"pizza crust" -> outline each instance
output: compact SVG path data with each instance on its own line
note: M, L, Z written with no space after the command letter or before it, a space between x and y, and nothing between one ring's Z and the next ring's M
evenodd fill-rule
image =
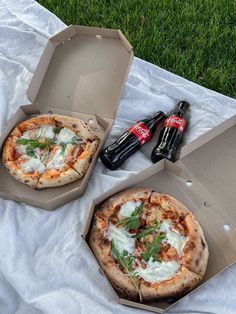
M3 148L2 155L2 160L4 164L7 161L11 161L15 160L15 155L16 151L15 142L22 134L22 133L18 127L16 127L10 134L8 138L6 140L5 144Z
M185 217L185 221L188 231L188 240L185 245L184 250L183 265L192 271L202 276L205 274L206 269L209 256L209 253L207 244L201 227L193 215L190 213Z
M41 175L37 184L37 189L49 188L50 187L62 186L77 180L81 178L80 174L70 167L69 169L65 171L61 171L54 169L47 170L44 174Z
M55 115L54 119L61 127L65 127L69 128L76 133L76 135L80 136L82 139L92 141L97 140L98 138L85 122L79 119L67 116L59 115Z
M99 141L98 140L94 140L91 144L91 142L87 142L87 143L82 154L80 154L76 162L74 163L73 168L79 173L81 177L84 176L87 171L89 167L93 157L99 145Z
M128 189L113 196L101 205L99 211L102 211L103 215L108 219L115 213L116 207L120 206L125 203L129 201L138 200L145 202L148 202L150 196L152 192L152 190L147 188L148 189L140 188L137 188L133 189Z
M165 194L157 193L158 192L153 192L150 199L150 203L158 205L166 211L173 211L174 208L174 210L178 215L179 216L185 216L190 212L184 204L173 197L169 195Z
M39 127L53 125L51 126L56 126L55 120L54 119L55 115L50 114L42 114L26 120L22 122L18 125L19 130L23 133L24 132L27 130L31 130L36 128Z
M183 295L195 288L198 283L202 280L202 276L194 273L187 269L186 267L182 266L180 272L170 279L169 280L165 280L159 283L150 283L146 282L141 278L140 288L143 300L144 301L153 301L164 298L169 297L178 297Z
M168 219L172 221L174 223L174 227L177 231L183 235L186 235L187 229L187 227L184 221L185 218L190 212L186 206L181 202L173 197L169 195L153 192L150 198L150 204L153 206L150 206L149 211L147 217L147 223L149 224L154 222Z
M33 188L36 188L40 176L39 172L29 173L25 173L17 166L15 161L6 161L5 164L8 171L12 176L20 182L25 184Z

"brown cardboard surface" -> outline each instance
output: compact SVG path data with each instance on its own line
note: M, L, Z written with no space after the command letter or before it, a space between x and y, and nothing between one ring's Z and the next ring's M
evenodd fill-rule
M83 193L90 177L99 153L111 129L124 85L126 81L133 57L132 47L122 33L118 30L76 26L71 25L56 35L49 39L29 86L27 95L34 104L20 107L8 123L0 138L0 148L15 125L33 115L41 113L55 113L67 115L79 118L88 123L100 139L100 145L85 176L80 180L71 183L65 186L40 190L35 190L19 182L9 175L4 167L0 163L0 197L6 198L50 210L54 209L74 199Z
M97 114L107 118L114 118L119 102L120 97L125 83L133 56L132 48L121 32L116 30L94 28L75 26L71 26L50 39L42 57L39 66L36 70L34 76L27 92L30 99L38 104L40 108L47 106L54 107L60 109L66 108L74 112L78 112L90 114Z
M95 199L90 208L83 232L82 236L86 241L86 236L89 230L93 213L96 208L95 206L119 191L136 186L141 187L149 187L156 191L169 194L184 203L193 213L201 225L203 229L209 249L210 255L206 273L202 281L199 286L203 284L236 261L236 215L235 210L236 196L235 192L236 188L236 145L233 144L236 137L236 115L226 122L205 134L201 139L201 141L197 140L196 147L186 145L186 150L189 149L189 153L175 163L168 162L163 160L156 164L151 166ZM171 305L164 300L157 302L141 304L120 298L120 303L131 306L161 313L169 308L182 299L181 298ZM229 230L225 230L225 225L229 226ZM190 292L193 293L197 288Z

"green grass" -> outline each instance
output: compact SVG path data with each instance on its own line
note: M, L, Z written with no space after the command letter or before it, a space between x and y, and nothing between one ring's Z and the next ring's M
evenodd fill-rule
M74 24L113 28L120 28L134 47L135 55L170 71L202 85L222 93L236 98L236 0L114 0L38 0L41 4L51 11L67 24Z

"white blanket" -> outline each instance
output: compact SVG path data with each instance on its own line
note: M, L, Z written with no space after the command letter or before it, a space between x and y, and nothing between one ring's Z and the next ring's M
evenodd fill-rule
M52 314L95 313L145 313L118 304L105 279L99 274L97 265L85 248L80 237L81 229L90 200L97 195L151 164L150 160L140 151L122 165L122 169L112 172L107 169L98 161L84 196L52 212L45 211L22 204L18 204L8 200L0 199L0 314L14 313L23 314L48 313ZM134 121L152 114L161 109L168 112L173 109L177 99L186 98L191 104L191 113L190 126L185 138L187 143L236 113L236 101L230 98L206 89L135 57L113 128L107 143L111 142L125 130ZM0 0L0 129L2 130L7 120L20 105L29 103L25 93L35 68L48 38L66 26L59 19L32 0ZM236 314L236 264L203 286L198 291L187 297L169 312L173 313L203 313Z

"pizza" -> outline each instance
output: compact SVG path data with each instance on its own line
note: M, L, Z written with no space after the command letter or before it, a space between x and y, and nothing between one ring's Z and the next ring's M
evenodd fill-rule
M33 188L40 189L51 187L61 186L82 178L87 171L99 144L99 139L86 123L79 119L67 116L52 114L41 114L22 122L14 128L5 142L2 154L2 160L4 165L10 174L19 181Z
M139 188L126 190L110 198L98 207L95 213L88 239L89 244L101 267L118 294L131 300L150 301L171 297L180 297L194 288L202 279L206 270L209 253L202 229L192 213L179 201L168 195L154 192L150 189Z

